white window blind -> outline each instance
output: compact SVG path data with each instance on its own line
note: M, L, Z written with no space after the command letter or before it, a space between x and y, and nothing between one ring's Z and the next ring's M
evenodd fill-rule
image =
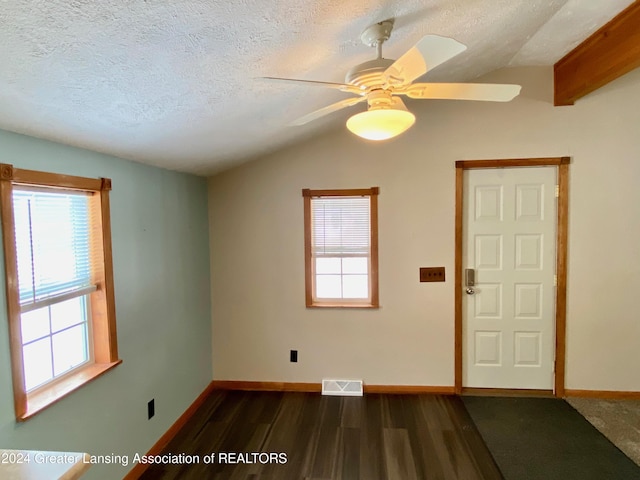
M53 191L15 187L13 193L16 247L20 304L23 311L46 300L75 292L82 292L91 286L90 238L89 223L89 195L81 192Z
M311 203L312 227L312 253L313 257L358 256L368 256L370 252L370 197L328 197L312 198Z

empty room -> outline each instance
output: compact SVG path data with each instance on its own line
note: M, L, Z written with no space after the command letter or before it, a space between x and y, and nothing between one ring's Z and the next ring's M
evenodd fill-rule
M550 0L246 1L45 2L19 0L3 3L0 16L0 201L2 244L0 284L0 479L341 479L345 480L498 479L640 479L640 318L633 303L640 281L640 0Z

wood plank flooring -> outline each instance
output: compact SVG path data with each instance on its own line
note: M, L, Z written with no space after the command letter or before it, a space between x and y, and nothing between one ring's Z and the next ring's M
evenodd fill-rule
M358 480L504 479L459 398L452 396L367 394L363 397L331 397L313 393L215 391L166 448L165 454L197 455L198 463L172 465L154 464L143 474L142 479L225 479L322 480L327 479ZM204 463L210 454L215 454L214 463ZM230 452L235 458L219 455ZM249 454L240 460L237 454Z

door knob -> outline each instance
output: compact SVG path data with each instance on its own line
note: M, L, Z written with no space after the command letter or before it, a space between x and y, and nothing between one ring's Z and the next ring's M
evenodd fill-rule
M468 295L473 295L475 292L476 291L472 288L470 287L467 287L466 290L465 290Z

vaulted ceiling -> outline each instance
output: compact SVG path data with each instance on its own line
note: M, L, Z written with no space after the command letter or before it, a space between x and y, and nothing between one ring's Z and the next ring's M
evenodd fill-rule
M384 58L397 58L427 33L452 37L468 46L465 52L427 73L420 81L467 81L505 66L551 65L630 4L633 0L362 0L347 2L336 0L241 0L232 2L192 0L104 1L74 0L16 0L2 3L0 24L0 128L163 167L201 174L210 174L342 124L353 111L336 113L301 127L286 126L292 119L346 97L336 90L267 81L258 77L274 76L342 82L347 71L356 64L375 58L375 51L360 42L360 34L367 26L389 18L395 21L391 38L384 46Z

